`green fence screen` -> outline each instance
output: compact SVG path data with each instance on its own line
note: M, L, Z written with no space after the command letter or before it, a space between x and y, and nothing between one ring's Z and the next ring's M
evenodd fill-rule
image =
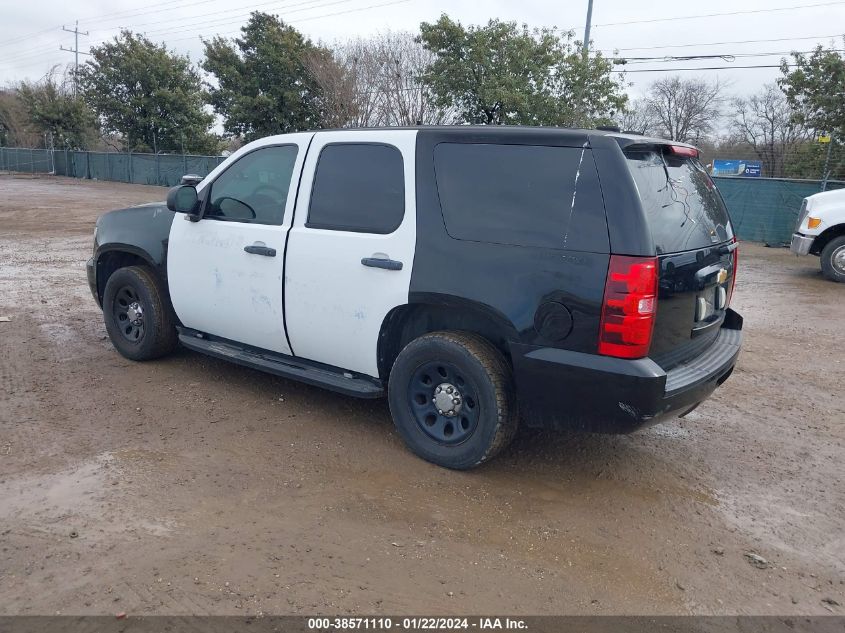
M167 154L117 153L75 151L53 151L41 149L13 148L0 148L0 171L27 173L48 173L79 178L163 186L173 186L179 183L182 175L192 173L205 176L226 159L221 156L178 155Z
M741 240L767 243L773 245L788 243L794 230L798 214L803 198L821 192L821 181L736 177L716 177L714 180L729 210L736 233ZM845 182L831 181L827 182L827 190L845 187Z
M164 186L173 186L179 183L182 175L190 173L205 176L226 158L215 156L67 151L53 151L38 149L0 147L0 171L28 173L49 173L80 178ZM715 177L715 181L728 207L739 239L767 243L774 245L790 242L802 198L821 191L821 181L731 177ZM827 184L828 189L845 188L845 182L833 181Z

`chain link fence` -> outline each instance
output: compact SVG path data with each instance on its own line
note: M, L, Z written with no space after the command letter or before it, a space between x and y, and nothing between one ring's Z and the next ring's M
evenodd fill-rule
M37 149L0 147L0 171L34 174L51 174L89 179L151 185L172 186L179 184L182 175L190 173L205 176L226 158L213 156L130 153L111 153L76 151L56 151ZM728 207L739 239L776 245L789 243L803 198L822 190L822 182L818 180L728 177L714 177L716 183ZM827 190L845 187L845 181L827 181Z
M179 183L182 175L190 173L205 176L223 161L225 157L217 156L129 153L116 153L0 147L0 171L34 174L50 174L88 179L163 186L173 186Z

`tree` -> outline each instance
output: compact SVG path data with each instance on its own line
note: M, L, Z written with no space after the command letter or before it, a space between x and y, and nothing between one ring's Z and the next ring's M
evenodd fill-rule
M454 115L450 110L436 106L430 89L421 83L420 77L433 59L432 53L424 48L410 32L380 34L366 39L359 38L331 46L331 56L321 49L306 57L306 65L320 87L325 125L331 127L410 126L418 124L443 124L454 120Z
M543 125L589 125L594 122L607 119L623 106L626 100L620 82L613 79L611 62L599 54L583 55L571 31L561 35L554 29L529 29L526 25L492 20L484 27L471 26L467 28L443 14L437 22L421 24L420 42L435 55L422 77L423 84L431 88L437 106L454 109L468 123Z
M649 110L648 105L644 99L638 99L626 105L622 111L618 113L615 119L616 125L624 131L628 131L635 132L646 135L652 133L653 122Z
M379 105L382 98L379 82L381 64L376 52L368 40L359 38L345 43L334 45L332 49L317 47L305 54L305 63L309 73L317 83L320 94L319 99L323 125L330 128L363 127L383 124L379 118Z
M748 145L763 165L765 175L771 177L783 177L786 173L787 160L792 156L802 142L807 140L809 135L805 127L795 119L786 97L776 85L771 84L764 86L761 92L748 98L735 98L730 102L734 112L730 122L733 142Z
M80 68L79 81L83 96L99 117L104 132L117 134L122 138L126 149L133 151L170 151L198 153L217 153L220 141L209 132L214 116L204 111L202 83L199 73L187 57L169 51L164 44L156 44L141 35L123 31L113 40L91 49L92 59Z
M696 142L713 131L720 116L723 101L721 84L717 81L712 82L699 78L683 79L677 76L672 76L652 83L645 98L646 111L653 125L653 133L668 139L686 142Z
M803 53L792 52L794 67L791 71L787 60L783 60L781 66L782 77L778 81L794 114L795 120L813 130L831 133L838 139L845 139L845 54L832 49L828 50L819 45L809 56Z
M17 89L0 89L0 146L35 147L44 139L39 138L39 134L33 128L22 99Z
M294 28L284 23L276 16L254 11L247 24L241 28L242 36L231 41L220 37L205 42L205 58L202 68L214 76L216 85L208 84L209 100L215 111L223 117L226 133L242 136L248 141L264 136L317 128L323 125L323 106L319 84L306 65L306 59L315 55L322 56L315 46Z
M48 133L53 136L53 143L56 148L79 149L88 149L97 137L97 123L95 114L80 96L76 95L67 81L58 81L55 67L38 83L22 82L17 90L33 127L41 134Z
M456 113L450 105L438 104L430 87L422 82L423 75L435 60L435 55L420 42L416 35L408 32L382 34L372 40L380 63L379 88L382 95L380 118L383 125L409 126L420 124L442 125L455 122Z

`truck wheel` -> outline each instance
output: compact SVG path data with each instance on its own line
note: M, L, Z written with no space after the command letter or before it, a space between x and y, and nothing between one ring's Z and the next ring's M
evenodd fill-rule
M118 269L109 278L106 284L103 300L103 311L106 328L114 347L126 358L137 361L150 360L170 353L176 346L178 338L167 298L154 275L149 269L139 266L131 266Z
M822 272L829 280L845 283L845 236L840 236L829 241L820 254Z
M425 335L412 341L401 351L394 364L389 378L388 395L390 409L396 427L410 449L420 457L443 467L460 470L473 468L496 455L514 438L518 425L518 421L511 370L499 351L483 338L464 332L445 331Z

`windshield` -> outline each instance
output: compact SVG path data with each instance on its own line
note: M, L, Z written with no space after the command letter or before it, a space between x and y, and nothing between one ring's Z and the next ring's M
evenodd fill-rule
M635 181L658 254L684 251L703 248L729 240L734 236L727 210L712 180L696 159L671 154L656 148L637 148L626 150L627 163Z

